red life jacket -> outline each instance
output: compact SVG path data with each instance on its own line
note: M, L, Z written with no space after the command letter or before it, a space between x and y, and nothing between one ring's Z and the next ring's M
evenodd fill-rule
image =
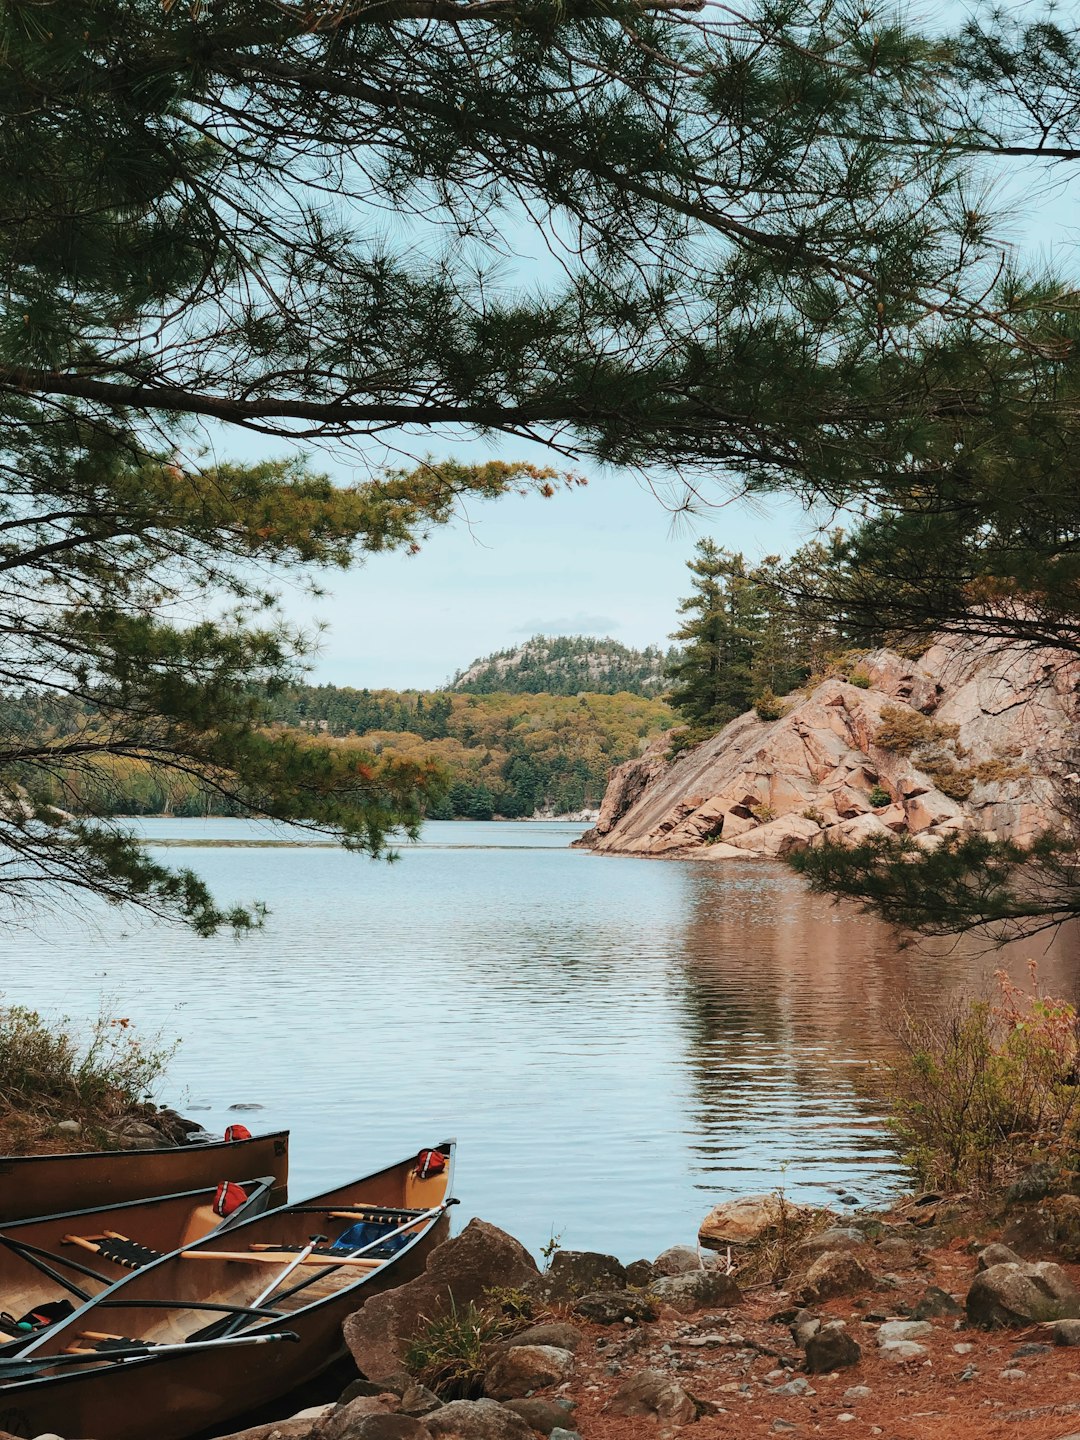
M235 1142L252 1138L251 1133L245 1125L241 1124L230 1124L226 1129L224 1133L224 1138L226 1142Z
M224 1218L230 1215L246 1202L247 1196L243 1187L233 1182L224 1181L220 1183L217 1187L213 1204L214 1213Z
M447 1168L447 1158L439 1150L426 1149L418 1153L414 1173L418 1179L425 1179L440 1174Z

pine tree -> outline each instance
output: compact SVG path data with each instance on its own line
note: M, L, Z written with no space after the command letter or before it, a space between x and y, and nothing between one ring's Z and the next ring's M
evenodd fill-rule
M694 558L686 563L693 577L693 593L679 603L679 612L688 617L670 638L683 643L680 655L668 666L667 675L674 683L667 699L690 727L692 737L718 730L749 707L753 685L753 658L762 620L757 589L747 570L743 556L721 549L708 537L698 542Z

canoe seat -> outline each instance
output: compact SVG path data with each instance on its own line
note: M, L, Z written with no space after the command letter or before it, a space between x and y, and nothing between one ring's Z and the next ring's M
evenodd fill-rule
M164 1252L157 1251L118 1233L109 1231L100 1235L90 1236L64 1235L64 1242L77 1245L99 1255L112 1263L127 1269L137 1270L161 1258Z

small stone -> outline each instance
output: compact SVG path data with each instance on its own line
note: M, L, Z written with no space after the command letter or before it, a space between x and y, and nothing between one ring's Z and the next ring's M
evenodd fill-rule
M930 1285L912 1310L912 1315L915 1320L927 1320L933 1317L957 1316L964 1315L963 1307L950 1295L938 1286Z
M808 1269L800 1295L804 1303L811 1304L836 1296L852 1294L871 1288L874 1283L874 1277L864 1264L851 1253L843 1251L829 1251L818 1257Z
M542 1434L550 1435L557 1430L570 1428L571 1418L566 1404L544 1397L531 1397L511 1400L505 1403L505 1408L520 1416L534 1430Z
M550 1432L550 1440L583 1440L578 1432L561 1427L557 1427Z
M1005 1369L1000 1372L1000 1379L1008 1381L1019 1381L1027 1378L1027 1372L1022 1369L1010 1367Z
M963 1356L972 1353L976 1348L973 1344L966 1342L954 1344L952 1348L955 1354Z
M795 1423L782 1419L778 1418L773 1420L771 1427L772 1432L778 1434L789 1434L797 1431L798 1427Z
M531 1326L513 1337L504 1347L531 1345L550 1346L576 1353L582 1341L582 1332L578 1327L562 1322L542 1322Z
M861 1358L861 1348L849 1333L842 1321L834 1321L824 1325L806 1344L806 1370L812 1374L824 1374L857 1364Z
M650 1295L662 1304L668 1305L686 1315L713 1305L727 1306L739 1304L742 1298L741 1292L734 1278L723 1270L715 1269L710 1270L699 1269L690 1272L667 1275L653 1282L650 1288Z
M817 1393L804 1377L796 1377L784 1384L777 1386L771 1393L778 1396L796 1396L813 1395Z
M1080 1346L1080 1319L1063 1319L1054 1324L1053 1335L1054 1344L1060 1346Z
M1080 1317L1080 1292L1060 1266L1049 1262L1032 1263L1001 1263L992 1265L977 1274L968 1293L966 1306L969 1323L987 1328L1006 1326L1025 1327L1034 1323Z
M928 1353L926 1347L914 1341L906 1340L894 1340L885 1342L880 1346L883 1357L891 1363L903 1363L925 1357Z
M668 1248L659 1254L653 1262L653 1270L656 1277L676 1275L702 1270L704 1267L697 1248L685 1245L677 1245Z
M968 1382L975 1380L979 1373L977 1368L974 1364L970 1364L962 1370L957 1378L959 1381Z
M934 1333L933 1328L927 1321L917 1320L891 1320L880 1326L877 1337L879 1346L884 1346L890 1342L920 1340L931 1337Z
M869 1399L872 1395L872 1391L870 1387L863 1385L858 1385L847 1388L842 1397L845 1404L852 1405L862 1400Z
M877 1258L892 1267L903 1269L911 1267L917 1263L917 1256L911 1245L900 1237L887 1237L876 1246L874 1253Z
M835 1417L839 1423L853 1422L857 1417L852 1413L846 1412L842 1412Z
M1006 1190L1005 1198L1008 1203L1028 1202L1044 1199L1058 1182L1060 1171L1050 1164L1040 1162L1032 1165Z
M407 1386L401 1395L398 1408L400 1413L416 1417L425 1415L436 1409L443 1403L438 1396L417 1380Z
M637 1288L646 1288L656 1276L652 1263L643 1259L639 1259L632 1262L626 1266L626 1283L630 1286Z
M1029 1342L1016 1347L1012 1357L1015 1360L1029 1358L1047 1354L1052 1352L1052 1346L1037 1342Z
M56 1131L61 1134L68 1135L79 1135L82 1131L82 1124L78 1120L72 1119L68 1119L59 1122L55 1127Z
M602 1291L583 1295L573 1302L572 1308L575 1313L593 1322L607 1325L625 1323L630 1326L657 1319L656 1306L645 1296L635 1292L621 1291Z

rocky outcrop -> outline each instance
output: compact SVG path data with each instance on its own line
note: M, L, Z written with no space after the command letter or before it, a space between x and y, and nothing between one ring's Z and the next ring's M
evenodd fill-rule
M668 761L665 738L613 772L597 825L576 843L603 852L723 860L782 857L793 849L828 841L852 845L873 837L910 834L925 848L960 830L1027 844L1054 819L1054 774L1072 766L1070 746L1080 687L1080 662L1058 653L952 638L934 645L915 662L884 649L868 654L848 679L832 678L787 698L787 713L768 723L750 711L698 746Z

